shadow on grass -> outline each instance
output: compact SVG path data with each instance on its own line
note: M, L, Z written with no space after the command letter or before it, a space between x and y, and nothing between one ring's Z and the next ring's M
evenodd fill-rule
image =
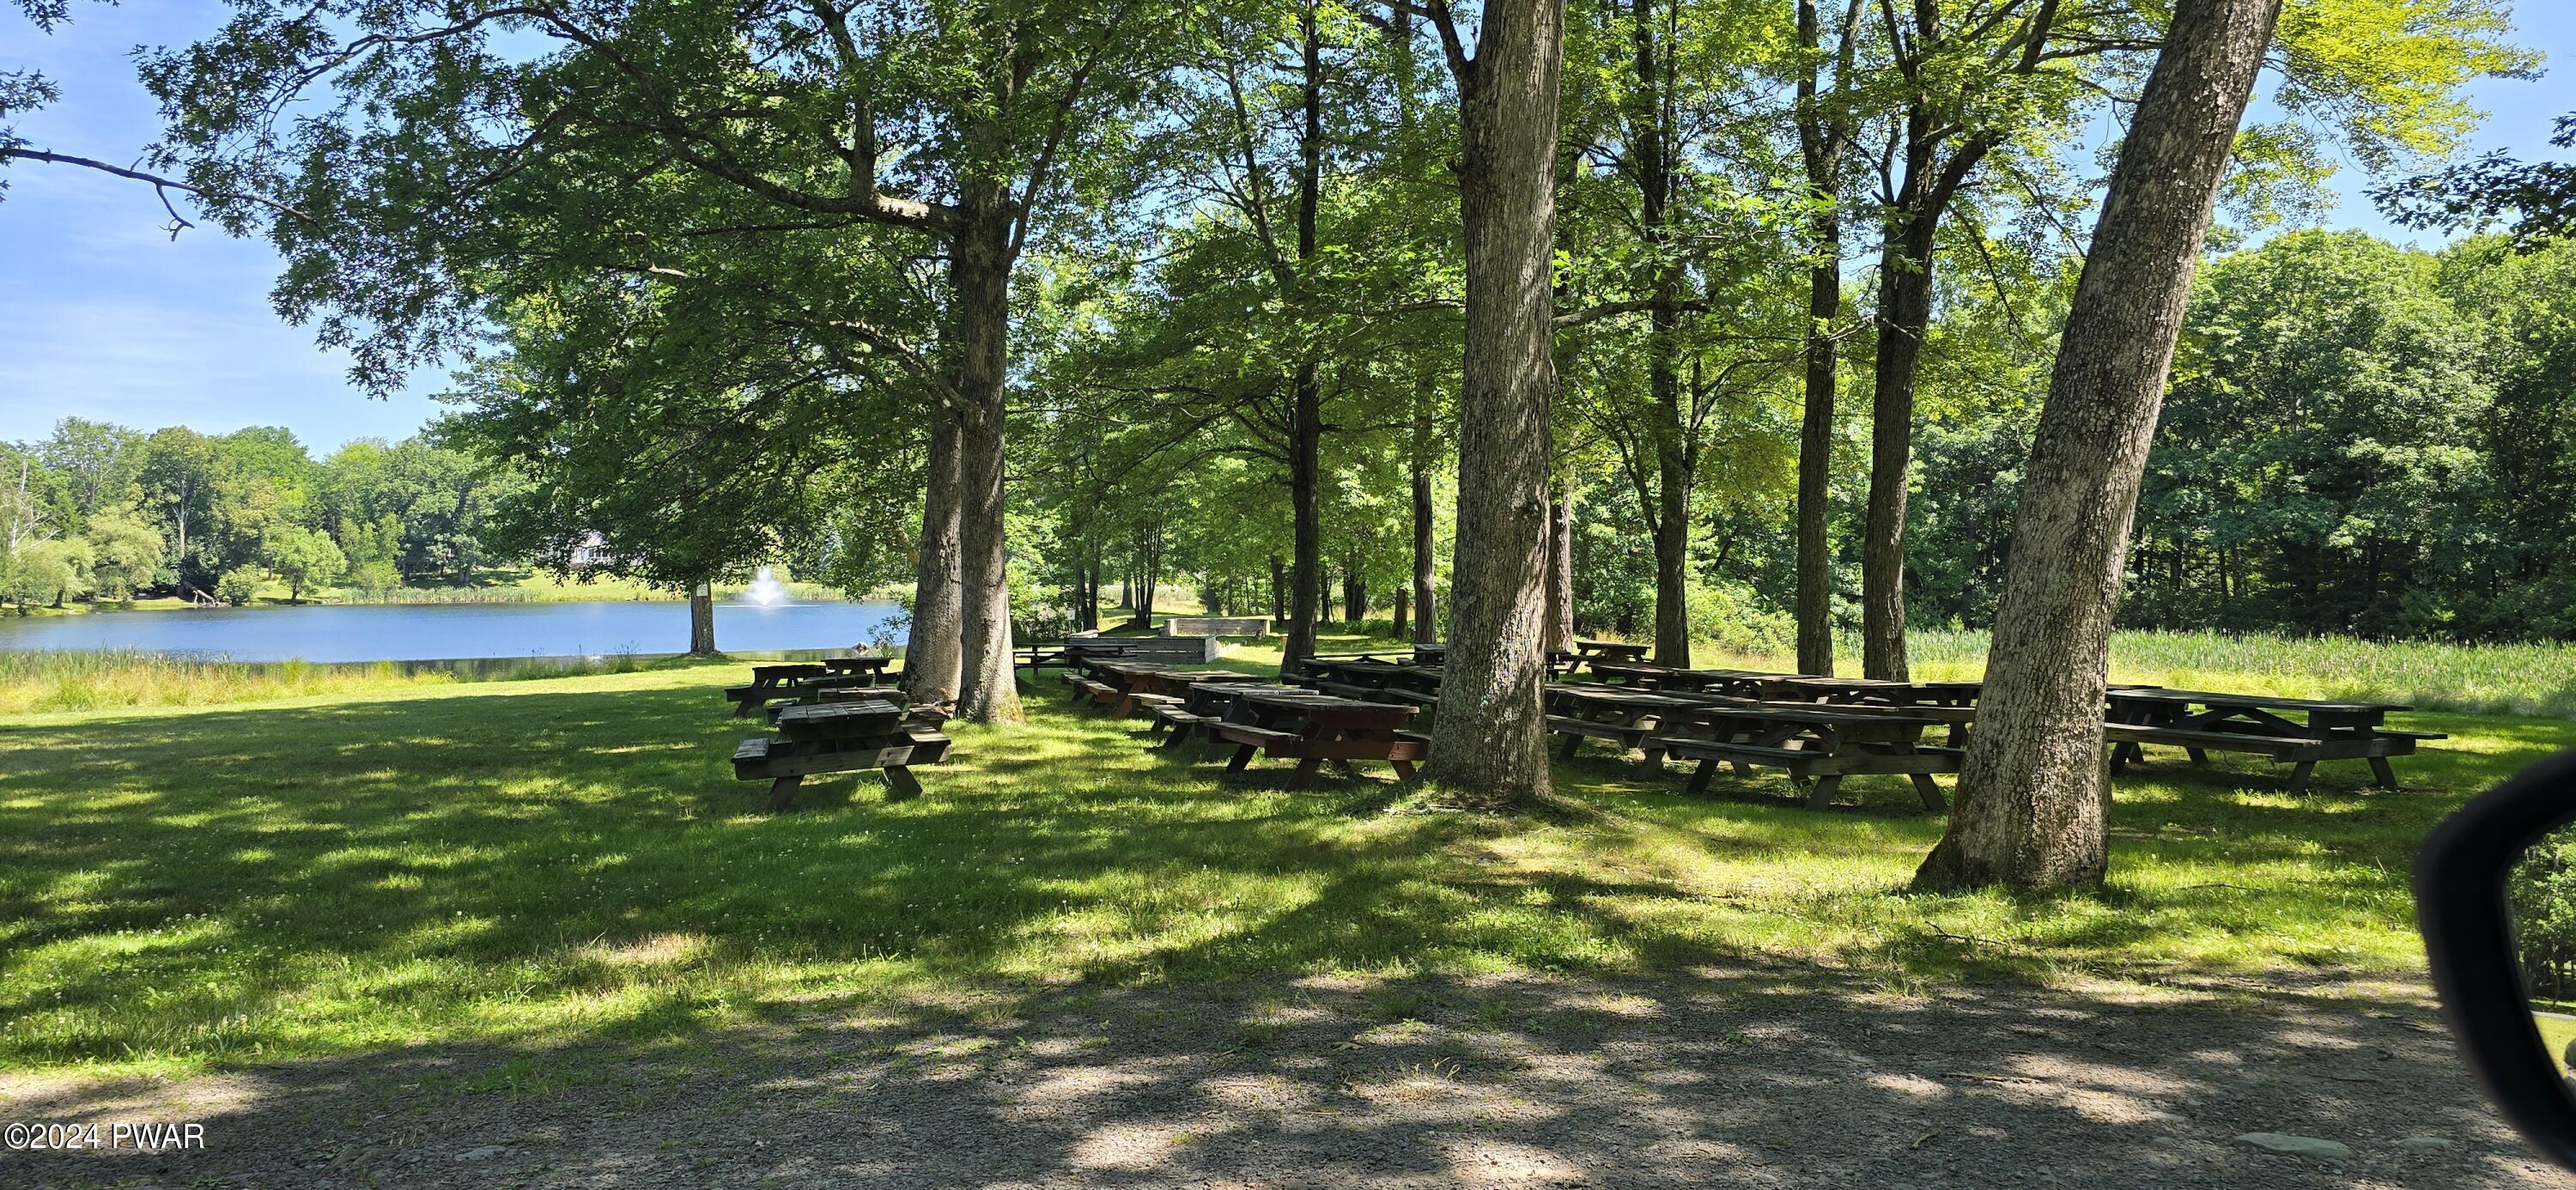
M767 818L724 761L749 723L724 719L710 688L569 691L485 688L393 700L143 715L0 728L0 1065L194 1066L436 1040L650 1039L805 999L941 987L1095 984L1229 986L1321 973L1632 972L1780 960L1826 960L1873 981L2040 980L2087 956L2148 971L2190 973L2201 947L2277 935L2253 960L2348 966L2352 923L2404 929L2404 870L2415 839L2458 798L2567 738L2567 725L2465 720L2482 754L2418 758L2405 794L2269 794L2249 770L2123 783L2116 895L2060 904L1890 896L1939 831L1901 779L1847 785L1859 805L1815 813L1784 799L1786 783L1719 784L1729 796L1694 800L1605 756L1560 766L1560 786L1594 812L1560 823L1406 811L1374 774L1284 793L1276 766L1235 782L1150 749L1133 724L1076 716L1043 699L1025 729L959 729L956 761L921 771L928 797L885 804L874 776L809 784L795 812Z

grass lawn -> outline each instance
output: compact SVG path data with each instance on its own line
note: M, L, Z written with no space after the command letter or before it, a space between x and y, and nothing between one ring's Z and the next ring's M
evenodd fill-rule
M809 783L795 812L767 818L724 763L745 722L726 719L714 688L740 679L738 663L490 684L362 684L273 701L0 717L0 1070L162 1073L399 1043L668 1035L785 1002L1071 982L1267 986L1290 974L1343 973L1384 978L1516 969L1625 973L1706 964L1788 963L1901 993L1985 981L2226 986L2251 979L2366 997L2421 976L2405 881L2411 849L2442 812L2517 767L2576 742L2576 724L2427 713L2403 725L2453 733L2440 751L2398 762L2403 792L2364 791L2362 766L2327 766L2311 795L2282 794L2276 771L2247 761L2196 773L2162 754L2118 785L2112 890L2096 899L1905 895L1898 890L1940 830L1899 778L1853 780L1860 805L1814 813L1788 801L1785 782L1720 781L1721 796L1693 800L1601 752L1559 768L1566 811L1520 820L1444 810L1371 774L1290 795L1273 772L1240 784L1147 751L1128 724L1068 714L1048 682L1023 729L957 729L957 759L922 773L928 797L887 805L873 775Z

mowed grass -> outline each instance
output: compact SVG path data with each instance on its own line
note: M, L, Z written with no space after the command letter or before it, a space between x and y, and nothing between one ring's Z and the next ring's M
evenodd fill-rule
M2112 681L2292 697L2402 702L2424 709L2489 714L2576 717L2576 646L2563 642L2460 644L2436 642L2379 642L2346 637L2292 637L2258 634L2122 631L2112 640ZM1915 629L1908 633L1910 670L1918 680L1976 679L1982 676L1990 637L1983 631ZM1794 669L1794 656L1702 650L1693 658L1704 666ZM1860 650L1857 640L1838 641L1839 673L1858 674Z
M2419 714L2408 725L2454 733L2441 752L2399 762L2403 793L2363 791L2357 769L2330 765L2311 795L2284 795L2275 771L2248 762L2195 773L2166 758L2119 784L2112 889L2100 897L1913 896L1901 887L1941 827L1899 779L1854 780L1858 804L1815 813L1789 801L1785 782L1724 780L1703 800L1597 750L1558 769L1562 809L1518 818L1450 811L1368 773L1292 795L1269 764L1244 782L1148 750L1129 723L1071 715L1047 683L1025 728L956 730L958 757L924 774L928 797L889 804L873 775L809 783L794 812L765 817L725 760L747 728L715 696L739 664L519 682L364 688L271 703L0 718L0 1069L158 1074L412 1042L541 1044L593 1035L668 1036L786 1003L1084 982L1274 987L1284 978L1331 973L1386 979L1510 970L1618 973L1746 963L1783 965L1854 986L1905 992L1979 981L2211 984L2251 977L2337 987L2420 975L2405 882L2412 847L2443 812L2516 767L2576 741L2576 726L2548 721Z

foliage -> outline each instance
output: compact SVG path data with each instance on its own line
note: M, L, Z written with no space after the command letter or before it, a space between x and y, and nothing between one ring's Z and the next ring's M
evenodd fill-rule
M245 606L257 597L260 588L268 576L255 565L242 565L226 571L216 581L212 594L217 600L234 607Z
M300 601L306 589L329 584L339 579L346 569L346 559L339 547L327 535L292 524L270 526L264 534L260 558L265 568L288 585L290 602Z

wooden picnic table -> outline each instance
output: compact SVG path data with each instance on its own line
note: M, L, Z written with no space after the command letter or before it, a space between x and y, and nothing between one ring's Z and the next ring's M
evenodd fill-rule
M1369 759L1389 761L1400 782L1411 783L1415 776L1414 764L1427 756L1428 737L1400 730L1416 712L1414 707L1298 693L1243 692L1235 696L1226 717L1208 728L1212 744L1232 743L1237 747L1227 772L1241 773L1256 753L1299 760L1288 787L1302 790L1324 760L1347 761Z
M1566 737L1559 757L1573 760L1585 738L1609 739L1624 748L1640 746L1685 713L1723 700L1705 696L1668 693L1597 683L1551 685L1546 692L1549 730Z
M1648 767L1659 770L1665 755L1699 761L1687 787L1692 794L1704 793L1720 764L1734 764L1742 772L1758 766L1783 768L1798 783L1809 782L1808 805L1820 808L1828 804L1845 777L1856 775L1906 775L1927 809L1943 809L1946 803L1932 774L1958 772L1961 749L1922 745L1921 734L1940 720L1883 708L1864 709L1727 699L1672 713L1672 719L1705 727L1707 739L1662 733L1646 742Z
M893 658L885 656L864 655L856 656L823 658L819 663L828 672L834 674L880 674L889 667Z
M2193 764L2205 763L2208 751L2233 751L2264 755L2293 765L2287 788L2304 793L2317 763L2330 760L2367 759L2377 786L2398 789L2389 757L2414 754L2419 740L2448 738L2443 734L2386 729L2386 715L2413 709L2407 704L2342 702L2130 686L2109 690L2106 736L2112 746L2111 762L2114 773L2143 760L2143 746L2149 743L2183 747Z
M723 696L734 704L733 717L747 717L775 702L814 702L822 690L853 686L872 687L881 679L879 673L835 673L823 662L757 664L752 668L753 680L749 685L726 688Z
M1413 646L1413 657L1415 662L1423 664L1438 664L1445 660L1445 655L1448 645L1444 642L1431 642L1429 643L1418 643Z
M732 757L737 779L772 781L768 809L773 812L788 808L804 777L815 774L881 769L890 788L889 801L919 796L922 788L909 771L910 765L936 763L946 759L951 741L931 723L914 718L908 707L881 699L790 706L777 714L778 738L756 737L743 740Z
M1577 640L1575 644L1578 655L1586 659L1596 659L1617 662L1630 662L1643 660L1649 654L1650 646L1641 644L1595 640Z
M1180 704L1157 706L1153 711L1155 721L1148 733L1168 726L1172 731L1160 747L1174 750L1201 730L1225 718L1235 698L1248 693L1267 693L1309 697L1328 697L1299 687L1285 686L1255 678L1238 675L1232 678L1191 682L1182 691Z

